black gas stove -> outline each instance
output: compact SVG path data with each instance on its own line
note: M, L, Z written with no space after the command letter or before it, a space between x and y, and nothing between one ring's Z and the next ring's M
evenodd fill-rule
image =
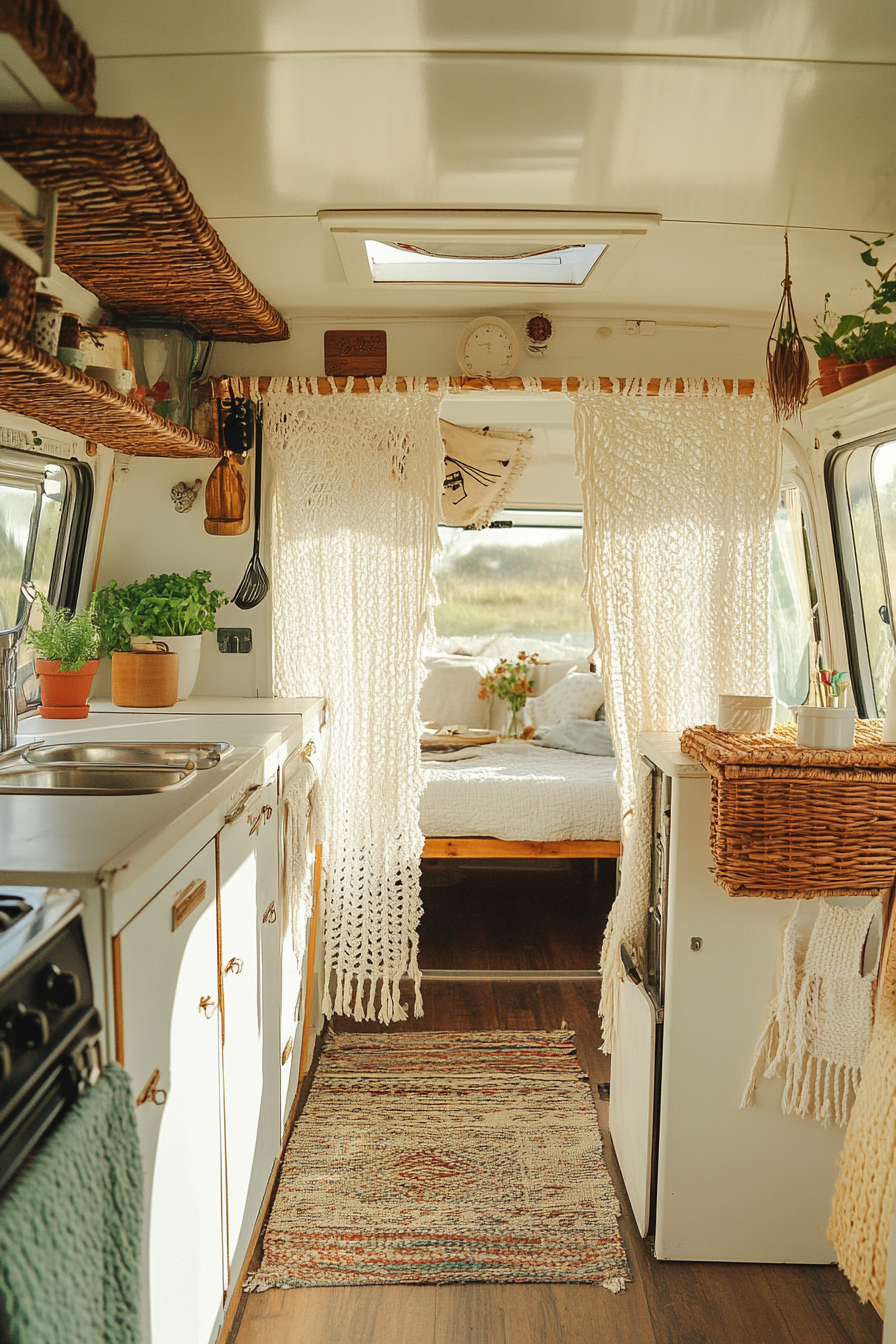
M100 1076L100 1019L93 1002L92 984L82 923L80 894L71 890L0 886L0 1190L8 1182L70 1104Z

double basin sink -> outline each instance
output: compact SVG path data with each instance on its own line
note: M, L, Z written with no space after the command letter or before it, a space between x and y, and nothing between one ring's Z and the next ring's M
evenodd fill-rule
M46 744L36 742L10 750L0 757L0 794L83 795L109 796L155 793L182 787L195 777L197 771L214 767L232 750L231 744L219 742L166 743L144 742Z

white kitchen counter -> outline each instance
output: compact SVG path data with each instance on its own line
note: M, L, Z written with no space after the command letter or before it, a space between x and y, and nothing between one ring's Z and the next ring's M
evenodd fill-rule
M162 793L115 797L0 795L0 880L12 884L105 886L115 877L115 888L131 885L139 876L163 862L189 834L197 845L220 830L225 814L251 782L264 782L303 740L307 722L323 708L322 699L228 699L197 697L166 710L124 710L107 702L93 705L86 720L45 720L36 716L20 719L18 741L227 741L235 748L217 767L200 771L185 786Z
M638 734L638 748L641 754L671 777L704 778L708 773L703 765L690 756L682 752L680 746L680 734L668 732L646 732Z

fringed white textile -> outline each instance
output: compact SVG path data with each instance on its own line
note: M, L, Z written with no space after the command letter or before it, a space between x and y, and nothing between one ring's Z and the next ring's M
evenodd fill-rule
M644 969L649 912L652 845L652 774L649 766L639 759L633 820L622 854L619 890L606 925L600 960L602 980L599 1014L602 1021L602 1050L610 1055L615 1045L618 1018L618 1000L624 973L621 958L621 948L624 944L638 967Z
M419 860L423 845L417 809L423 785L418 746L421 727L416 706L424 671L421 657L435 598L432 570L444 468L438 421L445 383L430 393L425 379L407 379L407 391L398 392L393 378L366 392L318 394L317 381L273 379L265 402L265 431L273 473L272 583L276 695L326 695L330 746L321 784L327 815L323 860L324 1012L391 1022L408 1016L400 1001L400 981L409 974L415 985L415 1015L422 1015L416 929L420 919Z
M827 1235L837 1254L837 1261L863 1302L870 1300L879 1314L885 1316L889 1242L896 1192L896 987L896 938L891 918L880 980L880 987L870 1048L864 1065L862 1082L847 1125Z
M620 884L602 952L602 1010L605 1052L613 1051L617 997L623 973L617 946L624 940L644 973L642 956L646 940L650 813L635 801L639 731L672 731L715 719L718 693L766 694L770 691L768 593L770 536L779 490L781 453L778 432L764 385L758 385L753 396L728 395L721 379L684 380L684 393L677 393L675 379L663 379L658 396L647 396L647 379L620 380L614 393L601 392L599 379L584 379L570 396L575 406L577 472L582 481L585 585L606 692L607 714L616 748L626 838Z
M297 967L301 968L306 948L308 920L311 912L313 879L313 856L316 845L322 843L325 832L323 821L323 802L317 770L312 760L302 759L284 791L282 806L283 820L283 856L279 911L283 939L290 939Z
M684 393L675 393L675 379L663 379L658 396L648 396L646 379L620 380L617 393L600 393L598 380L583 380L574 394L577 471L582 481L584 507L583 554L588 599L607 695L607 713L616 746L624 813L632 807L639 731L677 731L688 725L715 721L718 693L770 694L768 597L770 534L779 492L781 452L778 431L764 385L757 384L754 396L728 395L721 379L701 380L686 380Z
M752 1105L760 1072L767 1078L785 1076L782 1111L819 1120L826 1127L832 1119L840 1127L847 1123L851 1099L857 1092L871 1039L873 1022L873 990L877 967L864 975L862 969L864 949L871 923L882 919L883 893L857 908L834 906L823 899L818 902L817 916L807 942L799 927L800 905L785 927L781 987L771 1004L768 1023L757 1047L750 1079L741 1102L742 1110Z

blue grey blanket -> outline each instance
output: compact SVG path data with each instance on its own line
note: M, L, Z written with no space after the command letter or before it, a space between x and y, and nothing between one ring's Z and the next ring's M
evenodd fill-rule
M616 756L608 722L604 721L597 721L582 719L573 719L548 727L543 727L537 730L532 740L536 745L578 753L602 756Z

